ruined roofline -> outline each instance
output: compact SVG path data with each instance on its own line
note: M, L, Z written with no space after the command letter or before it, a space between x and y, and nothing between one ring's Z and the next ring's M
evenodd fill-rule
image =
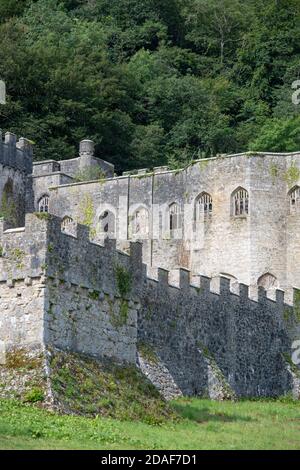
M60 164L66 162L74 161L78 161L80 158L80 156L76 157L70 158L63 160L57 160L51 159L35 161L33 162L33 166L37 166L45 164L54 163ZM94 160L98 160L104 162L112 167L114 167L114 165L106 160L103 159L98 157L93 157Z
M156 167L152 170L148 169L142 169L123 172L123 174L119 176L109 177L110 178L92 180L79 182L74 182L50 187L49 190L54 190L58 188L76 186L90 184L98 182L104 182L134 178L138 179L141 178L161 175L164 174L179 174L185 171L194 165L197 165L203 163L207 164L207 163L215 161L221 161L225 159L240 157L248 157L246 158L257 157L271 156L278 157L289 157L300 156L300 151L295 152L278 153L274 152L248 152L233 154L228 154L220 156L195 160L184 167L183 168L170 170L166 166Z
M192 282L190 270L183 268L175 270L178 274L178 285L171 283L169 271L161 268L157 268L157 279L147 276L147 265L142 262L142 242L130 242L130 250L129 254L116 248L116 240L106 238L103 245L90 240L88 227L78 223L76 235L71 235L61 231L62 218L50 215L45 217L35 213L26 215L25 226L12 230L5 230L5 222L0 218L0 241L3 252L2 259L15 266L6 272L1 272L0 283L8 282L11 287L18 281L43 276L60 279L60 274L54 270L50 266L46 267L41 264L32 269L31 264L32 234L34 233L40 247L42 239L46 245L47 232L51 231L52 234L58 234L55 238L51 239L51 252L55 253L56 247L62 241L67 243L68 239L72 242L74 249L78 245L85 252L95 250L94 257L101 264L102 256L109 250L111 256L115 255L134 271L138 273L135 283L134 290L139 290L143 284L143 280L154 285L161 290L162 296L174 290L181 291L183 295L196 296L204 299L209 296L222 300L229 297L238 299L242 302L248 301L253 302L253 305L268 302L268 305L290 308L294 305L295 308L299 308L299 289L293 288L293 304L287 303L285 299L286 295L284 291L276 288L276 300L269 298L266 290L262 287L257 288L257 300L249 296L249 286L238 282L237 294L230 290L230 279L221 275L218 292L211 290L211 278L201 275L196 276L199 281L195 284L195 274ZM20 246L20 241L24 247L30 247L28 253L24 252L24 263L17 258L10 260L6 251L6 246L10 250ZM71 284L82 286L82 283L78 284L74 279L69 279ZM87 278L84 288L91 288L91 284ZM42 251L46 257L47 245ZM61 274L61 280L66 281L65 276ZM92 289L97 290L96 284Z
M58 175L68 177L70 179L72 179L73 178L69 175L61 171L53 171L55 172L51 172L40 175L31 174L33 175L31 175L33 179L41 178L43 177L56 176Z

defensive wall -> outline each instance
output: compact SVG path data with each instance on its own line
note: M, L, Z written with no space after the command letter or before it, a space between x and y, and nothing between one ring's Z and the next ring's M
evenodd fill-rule
M147 265L171 270L183 267L190 269L196 275L200 273L209 277L227 276L236 287L238 282L249 284L251 295L259 285L272 289L275 296L275 289L280 288L292 294L292 287L299 287L300 271L300 208L299 199L291 208L291 194L300 187L300 154L252 153L219 157L195 162L184 169L169 171L162 167L150 172L140 170L137 174L74 184L55 184L47 190L50 198L49 207L50 212L60 217L69 217L90 227L93 237L97 241L108 234L101 233L101 219L104 214L110 213L109 236L117 239L118 246L125 250L130 240L143 240L143 260ZM245 190L249 198L248 214L236 216L232 211L233 195L240 189ZM196 218L197 202L203 193L210 196L212 208L207 217ZM137 211L144 211L146 228L142 234L134 234L131 226ZM180 228L170 231L170 207L176 204L180 220ZM44 184L42 175L39 184Z
M282 291L276 290L276 300L267 299L265 290L259 288L257 302L249 298L248 287L242 284L238 286L239 295L230 291L230 280L221 277L218 292L211 291L210 280L203 275L191 280L190 271L179 269L177 283L170 284L169 273L163 269L158 269L157 279L148 277L146 265L142 263L142 244L132 243L129 255L116 249L115 241L107 239L104 246L89 242L88 227L77 225L75 235L61 232L61 219L45 214L27 214L24 228L6 229L3 220L0 229L0 337L1 362L5 364L8 352L17 348L44 350L54 347L60 350L84 353L97 358L104 357L133 364L139 362L147 375L163 393L172 384L182 393L189 395L215 396L214 390L220 388L230 396L276 396L291 392L299 396L299 368L293 364L294 342L300 336L299 291L294 291L294 305L287 304ZM157 359L153 361L144 354L141 362L139 351L151 350ZM158 363L165 369L164 378L157 375Z
M30 176L32 172L32 147L30 143L27 139L21 138L17 141L16 136L8 131L5 135L3 141L1 129L0 132L0 212L9 222L13 226L17 226L24 225L24 219L27 208L27 204L30 206L29 200L32 195L30 180Z

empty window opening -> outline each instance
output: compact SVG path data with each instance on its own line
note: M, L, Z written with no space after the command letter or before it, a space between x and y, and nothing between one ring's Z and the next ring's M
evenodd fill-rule
M240 188L233 193L232 198L232 212L234 216L244 216L248 215L249 211L249 198L248 191L242 188Z
M298 211L300 208L300 187L295 187L289 192L290 208L290 212L292 213Z
M259 277L257 284L259 287L263 287L266 291L273 290L277 288L278 288L278 282L277 278L273 275L269 273L266 273Z
M197 221L201 220L204 216L204 218L209 217L212 213L213 207L213 203L211 195L207 193L202 193L201 195L197 197L195 204L195 215L196 221Z
M48 213L49 211L49 197L48 195L45 195L39 200L38 205L38 211L43 213Z
M148 236L149 228L149 214L147 209L143 208L142 208L135 211L132 218L132 235L138 237L146 237Z
M75 236L76 236L76 224L72 218L68 216L67 216L62 220L61 227L61 231L68 234Z
M100 233L113 237L115 234L115 217L114 215L111 211L107 210L100 215L99 219L100 229Z
M181 228L181 217L180 210L178 204L174 203L172 203L169 207L169 225L170 231L176 230Z

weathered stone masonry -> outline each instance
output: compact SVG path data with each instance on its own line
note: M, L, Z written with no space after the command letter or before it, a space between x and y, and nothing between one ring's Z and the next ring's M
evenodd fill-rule
M300 154L251 153L231 155L194 162L185 169L170 171L164 168L106 179L81 183L48 181L49 176L35 176L36 197L46 190L49 196L49 211L62 218L68 216L80 223L89 222L95 241L106 235L101 232L101 221L106 211L110 213L111 220L108 232L112 238L116 238L119 247L124 250L129 242L140 238L143 242L143 259L146 264L155 268L160 267L171 270L183 267L191 270L195 275L201 274L214 278L225 274L234 283L242 282L250 286L250 293L255 292L258 285L269 286L275 295L275 288L292 291L292 287L300 287L299 278L300 255L299 250L300 206L299 202L300 174ZM234 193L240 189L248 192L248 214L238 215L232 213ZM197 218L197 203L204 193L211 198L211 211L207 216L200 214ZM144 211L145 216L146 233L132 234L136 212ZM179 229L170 231L170 208L174 205L178 211ZM295 205L291 196L296 191Z
M300 269L300 154L257 154L235 155L195 162L183 170L169 171L165 168L156 168L150 173L142 169L136 174L113 177L113 166L103 160L94 158L92 141L81 141L79 157L66 161L36 162L32 171L32 150L29 142L6 133L4 143L0 138L0 197L1 203L0 244L0 362L4 367L0 371L1 384L9 380L9 388L14 388L16 381L24 387L28 376L18 379L5 369L15 351L26 351L31 356L43 356L44 369L37 374L40 381L44 375L49 378L47 388L51 390L51 374L48 357L55 350L86 354L95 358L137 364L166 397L183 394L227 398L234 396L276 396L291 392L298 398L300 393L299 367L291 359L300 336L300 294L298 290ZM95 168L103 174L102 180L75 183L76 173ZM146 232L132 233L139 223L147 226Z
M32 205L31 201L32 195L31 179L32 169L32 149L29 141L23 138L17 140L14 134L6 132L4 142L2 139L2 133L0 129L0 213L6 217L8 222L13 226L19 226L24 225L25 212Z
M5 231L0 234L1 242L1 312L0 335L2 359L5 363L5 352L17 347L44 349L49 345L65 350L71 350L101 357L106 356L135 363L137 301L132 300L130 291L119 293L118 289L122 284L122 277L129 271L131 261L135 258L116 252L112 255L109 245L102 247L90 243L88 237L88 228L78 225L77 238L61 233L59 220L55 219L48 221L45 217L27 214L25 228Z
M198 285L190 285L190 272L179 269L179 285L168 285L168 271L159 268L157 280L148 278L146 265L142 264L142 247L140 243L132 244L130 256L115 249L115 242L107 239L104 247L90 242L87 227L78 225L76 238L61 232L61 219L46 215L28 214L26 218L25 228L4 230L3 224L0 232L1 254L1 278L0 283L1 299L0 328L1 362L5 363L6 354L16 348L47 350L52 348L83 353L99 358L103 357L134 363L138 360L138 350L148 346L166 371L165 381L157 381L155 366L150 370L149 377L164 393L171 383L182 393L190 395L205 395L213 397L244 396L278 396L290 391L297 393L297 374L291 367L292 343L300 334L298 291L295 291L295 308L284 303L283 292L277 291L276 302L267 298L263 289L259 289L258 302L249 299L247 286L239 285L240 295L231 293L228 279L220 278L219 293L211 292L208 278L200 276ZM148 374L143 357L142 368Z

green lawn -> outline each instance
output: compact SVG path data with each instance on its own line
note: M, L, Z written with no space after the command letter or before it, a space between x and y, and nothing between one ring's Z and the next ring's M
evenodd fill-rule
M7 449L199 449L300 449L300 402L276 401L213 402L208 400L192 399L182 399L172 403L180 416L179 420L170 420L157 426L134 421L119 421L114 419L101 417L89 418L54 414L30 405L25 405L15 401L0 400L0 449Z

